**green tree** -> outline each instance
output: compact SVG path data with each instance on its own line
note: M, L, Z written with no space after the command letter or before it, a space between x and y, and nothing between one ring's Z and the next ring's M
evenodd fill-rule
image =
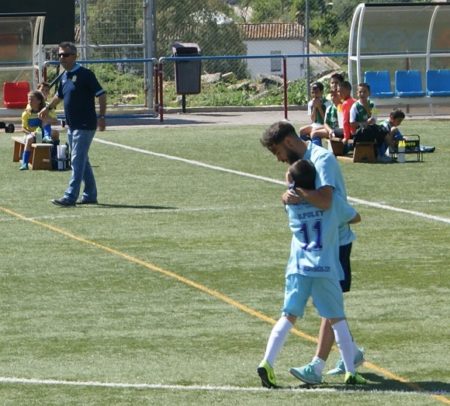
M231 18L232 10L223 0L186 0L182 1L176 0L167 0L158 3L157 14L157 56L170 56L172 43L176 41L198 43L204 55L244 55L246 51L238 26ZM246 72L246 63L242 60L224 60L222 61L205 61L202 68L209 72L223 72L232 71L239 77L243 77ZM173 76L172 70L167 70L166 75Z
M88 42L92 44L125 44L142 43L143 39L143 9L141 1L136 1L126 4L121 0L97 0L89 7L88 20ZM110 50L106 51L96 51L96 57L112 57L121 58L132 57L129 49L115 49L112 55Z
M292 0L254 0L250 3L253 10L252 19L252 23L279 22L284 22L292 20L290 13L292 5Z

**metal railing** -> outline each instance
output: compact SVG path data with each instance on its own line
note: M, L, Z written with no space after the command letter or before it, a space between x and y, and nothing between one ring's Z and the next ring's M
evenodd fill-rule
M284 118L288 120L288 87L287 64L288 59L295 58L305 58L309 61L309 58L338 57L347 57L348 53L323 53L319 54L278 54L244 55L205 56L177 56L163 57L159 58L158 62L154 67L154 80L156 92L154 100L155 112L157 112L162 123L164 120L164 97L163 84L164 80L163 67L164 63L171 62L178 62L212 60L229 60L264 59L282 59L282 65L283 93L283 104Z
M282 54L276 55L272 54L250 55L234 55L212 56L166 56L158 59L152 58L105 59L89 60L77 60L81 65L88 64L127 63L142 63L146 64L151 63L153 66L153 76L151 81L153 109L159 117L160 122L164 122L164 64L174 62L198 61L211 60L235 60L258 59L282 59L282 72L281 76L283 80L283 104L284 118L288 120L288 76L287 74L288 60L295 58L304 58L347 57L347 53L322 53L320 54ZM58 65L59 61L45 61L44 66L44 79L46 79L46 67L50 65ZM145 89L146 99L150 88L147 82ZM152 107L148 102L147 106L150 110Z

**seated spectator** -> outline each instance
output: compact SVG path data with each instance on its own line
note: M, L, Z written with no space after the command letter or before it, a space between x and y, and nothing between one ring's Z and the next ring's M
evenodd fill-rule
M348 81L344 81L338 85L338 91L341 101L340 105L337 106L338 127L333 129L333 130L330 134L330 139L337 141L338 140L342 142L344 146L344 154L348 153L351 148L351 142L353 135L353 129L350 123L350 111L352 107L356 100L351 96L352 90L352 85Z
M343 75L341 73L335 72L330 77L330 91L329 100L331 101L333 91L338 91L339 84L340 85L345 80Z
M311 138L311 132L320 128L323 128L324 125L325 111L329 104L330 106L330 102L326 100L323 96L324 87L322 83L318 82L314 82L311 87L311 92L312 98L308 104L308 113L311 119L311 124L300 128L299 132L302 139L307 140ZM320 146L321 146L321 138L316 138L313 142Z
M318 144L317 139L321 143L322 138L330 138L334 136L335 131L339 134L343 133L339 128L339 109L341 102L341 97L338 90L331 90L330 94L331 96L331 104L326 108L325 115L324 126L320 128L316 129L311 132L311 136L312 142Z
M38 117L38 113L45 107L45 99L43 94L39 91L32 91L28 93L28 104L22 115L22 127L25 133L25 146L22 158L22 163L19 170L28 170L28 166L31 153L31 144L38 142L45 142L52 143L51 134L51 126L43 124L42 120Z
M390 161L390 158L385 155L385 139L388 133L385 128L376 124L377 119L376 114L376 110L373 102L369 99L370 93L370 86L366 83L360 83L358 86L358 99L352 106L350 112L350 124L354 132L353 138L355 142L373 141L376 142L376 153L379 161L385 162Z
M352 106L350 112L350 124L355 133L359 129L363 129L371 125L376 124L376 112L374 104L369 98L370 94L370 86L366 83L359 83L357 91L358 99Z
M392 151L394 147L398 144L398 141L405 139L401 133L398 128L401 124L405 117L405 113L399 109L395 109L390 112L389 118L383 121L381 124L387 131L388 133L385 138L385 151L389 152L388 147Z
M311 135L310 135L313 142L321 145L321 139L324 138L330 138L331 133L335 130L339 132L339 107L341 103L341 98L339 92L339 85L345 80L342 74L335 72L330 77L330 92L327 97L327 100L330 101L330 105L325 109L324 127L312 130ZM320 140L317 140L318 137Z

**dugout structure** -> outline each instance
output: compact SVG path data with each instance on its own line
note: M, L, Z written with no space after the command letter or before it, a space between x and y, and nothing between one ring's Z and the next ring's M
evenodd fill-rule
M74 34L75 2L71 0L26 0L14 1L0 1L0 100L3 100L3 82L28 82L31 88L35 88L36 84L43 79L43 70L46 57L45 52L45 46L51 49L55 47L62 41L74 41Z
M21 80L35 83L36 81L41 79L39 67L43 65L42 43L45 18L45 13L41 12L35 12L31 13L0 13L0 78L1 82L9 81L16 82ZM32 73L37 69L37 77Z
M440 85L444 91L450 85L444 78L450 74L450 25L450 3L435 2L433 3L419 3L359 4L355 9L350 30L348 52L348 71L349 79L354 87L361 82L367 81L377 92L371 96L377 98L377 104L401 105L420 104L448 104L450 100L450 92L431 92L432 76L437 72L443 80Z

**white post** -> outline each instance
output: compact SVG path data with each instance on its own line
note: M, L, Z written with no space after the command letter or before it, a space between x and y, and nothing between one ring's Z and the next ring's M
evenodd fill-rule
M154 0L144 0L143 8L144 18L144 36L143 40L144 44L144 58L155 58L154 33L154 21L156 13L156 6ZM147 61L144 66L144 82L146 98L146 105L149 110L153 110L153 64Z
M80 54L79 56L81 60L87 60L87 0L81 0L79 1L80 7Z

